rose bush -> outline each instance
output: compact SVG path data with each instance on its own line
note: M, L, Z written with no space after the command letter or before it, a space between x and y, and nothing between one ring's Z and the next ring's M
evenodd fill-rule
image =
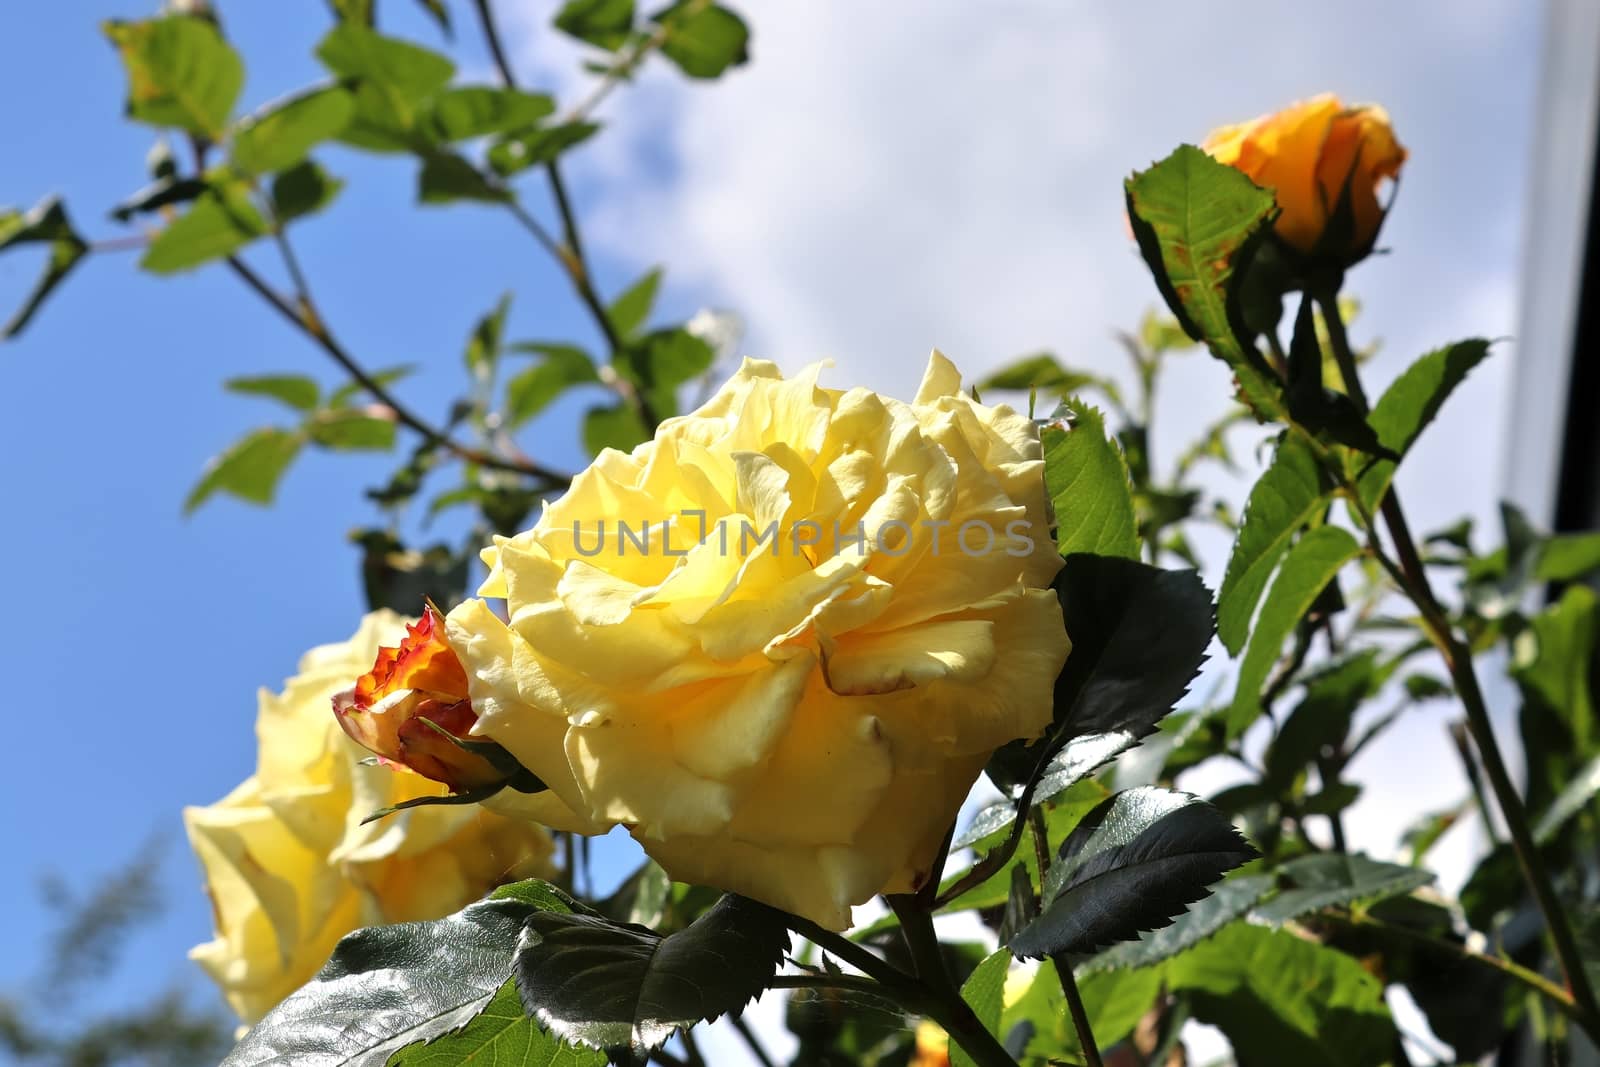
M449 613L447 638L465 666L477 726L550 787L548 793L508 800L552 825L594 831L622 823L675 879L734 890L837 929L849 925L850 908L881 892L910 892L925 881L957 809L996 746L1037 735L1051 719L1051 691L1069 649L1058 602L1048 585L1062 563L1051 539L1037 427L1025 415L963 396L957 369L935 352L914 402L817 387L818 366L785 381L771 363L749 361L700 411L664 422L655 437L627 454L608 449L529 530L485 550L490 572L479 593L507 601L508 623L476 599Z
M472 902L500 882L549 873L553 844L545 828L475 807L429 807L402 812L376 823L360 823L372 811L418 796L445 794L445 788L416 774L358 764L365 753L345 737L329 713L330 700L375 659L382 644L398 644L406 634L404 620L390 611L369 613L351 640L311 649L280 693L260 692L257 728L259 751L256 772L216 804L184 811L189 838L205 870L217 936L190 953L222 988L228 1002L244 1021L255 1021L318 971L341 936L366 925L438 918Z
M1324 94L1242 123L1213 130L1201 147L1215 158L1242 171L1257 184L1274 191L1280 212L1274 227L1279 237L1299 253L1348 265L1370 253L1387 209L1377 198L1382 182L1397 178L1408 153L1397 140L1386 110L1376 105L1345 107L1334 94ZM1347 203L1348 215L1341 215L1341 203Z

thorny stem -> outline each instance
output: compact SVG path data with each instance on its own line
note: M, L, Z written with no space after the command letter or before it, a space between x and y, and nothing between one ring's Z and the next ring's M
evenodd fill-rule
M1379 507L1398 558L1398 579L1403 590L1421 611L1423 628L1442 656L1466 713L1468 726L1524 876L1545 921L1568 989L1579 1012L1578 1020L1590 1036L1600 1040L1600 1010L1567 916L1560 904L1551 879L1538 854L1524 806L1512 780L1492 728L1488 707L1477 678L1470 646L1458 637L1434 594L1408 526L1397 494L1391 485ZM1337 304L1336 287L1326 287L1312 295L1323 311L1330 342L1349 396L1363 412L1368 409L1354 355Z
M227 264L244 283L337 362L346 373L374 399L392 412L396 421L417 433L430 443L461 459L484 467L508 471L563 484L572 480L570 475L546 467L531 459L502 457L461 444L411 411L357 362L331 334L305 290L301 287L293 303L267 283L237 255L226 258ZM298 286L302 285L297 266L289 269ZM292 254L285 262L293 263Z

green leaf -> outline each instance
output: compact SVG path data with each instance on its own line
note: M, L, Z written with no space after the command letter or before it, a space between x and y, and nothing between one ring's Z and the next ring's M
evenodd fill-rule
M320 212L337 196L344 186L344 180L330 175L314 161L307 160L275 176L271 189L274 213L278 221L283 224Z
M601 382L599 374L587 353L575 346L546 344L513 345L515 350L536 352L544 358L512 377L506 384L505 420L507 427L516 428L541 412L563 392L574 385Z
M453 152L435 151L427 154L419 175L418 197L421 203L440 204L463 200L499 203L511 199L510 192L492 183L467 160Z
M1204 942L1164 964L1159 971L1171 990L1187 998L1197 1019L1219 1027L1228 1038L1239 1064L1294 1064L1298 1067L1371 1067L1389 1062L1397 1035L1383 997L1383 983L1353 958L1286 932L1235 921Z
M589 916L538 913L529 916L516 954L515 971L525 1008L561 1039L620 1055L630 1051L641 1058L675 1031L741 1008L764 988L788 949L789 937L781 913L746 898L728 894L686 929L664 937L649 929Z
M553 112L554 104L549 96L512 89L480 86L465 86L447 89L433 100L430 119L431 133L440 141L453 142L521 130L532 125Z
M345 408L323 411L307 422L307 430L311 440L324 447L342 451L389 451L395 446L396 430L394 418L374 415L358 410Z
M1528 801L1537 809L1552 803L1555 790L1562 788L1576 771L1578 763L1596 752L1600 739L1596 732L1596 712L1590 680L1600 622L1600 604L1594 591L1583 584L1567 587L1560 600L1532 617L1529 628L1513 643L1510 673L1524 697L1520 720L1529 772Z
M1581 768L1556 797L1534 828L1535 840L1541 845L1549 843L1565 823L1585 808L1600 791L1600 755Z
M502 177L508 177L531 167L543 165L559 157L562 153L586 140L600 129L599 124L587 122L571 122L527 131L502 138L490 147L488 157L492 169Z
M1018 958L1089 954L1115 942L1139 937L1140 932L1166 926L1191 903L1206 895L1207 887L1228 871L1256 857L1256 851L1215 808L1187 794L1145 786L1117 794L1088 815L1063 842L1045 880L1042 911L1038 919L1012 939L1008 947Z
M535 902L520 896L478 902L445 919L362 929L343 938L322 970L254 1026L224 1062L222 1067L265 1067L269 1065L314 1063L331 1067L377 1067L408 1045L460 1029L486 1008L510 974L524 922L568 908L559 896L549 894Z
M315 380L303 375L264 375L266 376L236 377L224 382L224 389L238 394L271 397L298 411L310 411L315 409L320 398L320 389Z
M1378 668L1378 649L1367 649L1327 667L1305 683L1305 694L1274 737L1265 755L1263 785L1270 790L1286 791L1303 769L1317 759L1324 747L1339 747L1346 739L1355 713L1361 703L1375 694L1388 674Z
M1324 526L1308 531L1286 555L1262 608L1240 668L1236 691L1227 719L1228 736L1235 738L1259 716L1261 692L1285 641L1341 567L1359 552L1359 545L1350 533L1335 526Z
M1570 582L1586 577L1600 567L1600 533L1553 535L1545 540L1533 576L1541 582Z
M605 1067L607 1060L602 1052L572 1048L545 1032L524 1012L514 980L507 980L482 1011L461 1028L399 1050L389 1057L386 1067L459 1067L466 1065L493 1067L503 1064L524 1067Z
M1176 955L1211 936L1228 924L1249 912L1274 886L1273 876L1268 874L1251 874L1225 879L1208 896L1193 904L1170 925L1141 935L1138 940L1121 943L1097 955L1082 966L1089 971L1149 966Z
M1123 454L1106 432L1101 412L1075 399L1066 401L1071 427L1065 430L1054 423L1043 428L1046 491L1053 504L1057 528L1057 546L1062 557L1078 552L1138 559L1139 547L1131 484Z
M328 34L319 45L317 55L334 74L355 81L356 107L354 116L339 138L347 144L375 151L407 151L426 148L430 142L429 132L420 128L426 102L447 85L454 73L454 65L446 57L406 41L385 37L358 23L343 23Z
M338 136L350 121L355 111L355 96L343 87L333 86L310 90L279 101L243 120L233 131L230 155L233 165L244 174L262 175L282 171L302 161L316 145Z
M380 386L387 387L406 378L417 370L414 365L404 364L384 368L371 372L369 376ZM333 408L347 406L351 400L365 391L359 382L350 382L337 389L329 396L327 406Z
M1307 445L1297 437L1285 436L1279 443L1270 466L1251 489L1218 596L1218 636L1231 654L1237 656L1245 644L1249 624L1269 577L1287 550L1295 533L1325 508L1328 498L1322 491L1318 463Z
M153 182L137 191L112 209L111 216L119 222L130 222L136 215L153 213L164 207L187 203L204 193L208 185L199 179L187 178L180 179L174 173L158 178Z
M1014 1034L1026 1038L1023 1048L1013 1050L1025 1064L1082 1062L1082 1054L1056 968L1049 960L1042 962L1026 989L1003 1009L1001 1021L1009 1049ZM1156 1003L1161 991L1160 971L1149 969L1079 973L1076 980L1096 1042L1105 1050L1127 1038Z
M161 231L150 244L140 262L142 268L157 274L169 274L191 269L230 255L269 232L268 225L250 199L249 188L243 181L224 179L211 182L206 192L193 202L190 208Z
M1098 386L1101 380L1094 376L1073 370L1065 366L1051 353L1041 352L1013 362L978 382L976 388L983 392L991 390L1027 390L1034 389L1064 395L1076 392L1088 386Z
M582 429L583 445L591 455L597 455L606 448L613 448L623 452L630 452L638 444L647 439L649 435L635 410L626 404L609 407L593 407L586 412Z
M181 128L214 141L220 141L243 83L244 69L240 58L211 21L196 16L172 15L135 22L114 20L104 23L104 31L120 52L128 78L127 112L130 118L156 126Z
M299 433L276 428L264 428L250 432L209 463L198 482L185 500L184 513L191 513L218 491L261 505L271 504L279 481L300 450L305 439Z
M49 245L44 271L17 312L0 329L0 342L20 334L54 289L89 251L89 246L74 229L59 198L49 197L25 213L0 208L0 252L22 244L41 243Z
M657 267L647 272L612 302L607 311L607 316L617 335L625 340L633 338L646 321L654 304L662 274L661 268Z
M1326 381L1332 362L1318 335L1317 318L1312 298L1308 294L1302 298L1295 321L1287 361L1285 396L1292 421L1326 440L1341 444L1358 453L1361 464L1371 463L1374 457L1397 462L1399 454L1385 447L1368 421L1366 414L1348 394L1328 388Z
M1388 387L1367 418L1384 447L1403 456L1434 417L1450 394L1489 353L1490 343L1482 339L1471 339L1437 349L1422 356ZM1379 460L1361 475L1358 486L1360 494L1368 509L1373 511L1382 500L1393 477L1396 464L1389 460Z
M1032 797L1030 808L1051 801L1138 743L1138 739L1127 730L1073 737L1049 761ZM957 849L972 846L1011 826L1017 818L1017 804L1008 798L986 806L975 813L969 826L952 840L952 848Z
M619 366L633 382L648 390L671 390L705 372L714 360L714 354L709 344L681 327L654 331L628 345L624 360Z
M997 1031L1001 1017L1004 985L1011 962L1011 954L1001 949L984 959L961 987L961 994L977 1018L992 1035ZM949 1047L949 1067L978 1067L977 1063L953 1040Z
M1259 920L1276 924L1325 908L1379 900L1408 893L1435 880L1432 873L1415 867L1375 861L1364 855L1329 852L1299 857L1277 867L1277 875L1289 885L1255 910L1253 915Z
M748 61L749 30L742 18L727 8L704 0L682 0L652 16L652 20L666 28L666 36L660 47L662 54L678 66L685 75L699 79L715 79L732 66L741 65Z
M555 17L554 24L557 29L579 40L614 52L627 42L631 32L635 13L634 0L568 0Z
M477 322L469 339L465 354L466 368L475 375L492 380L495 366L502 351L504 327L512 299L512 293L508 291L502 295L494 308Z
M1125 186L1128 215L1140 249L1170 310L1190 337L1203 342L1233 370L1242 400L1263 420L1281 419L1284 409L1267 367L1254 346L1240 341L1247 334L1239 309L1239 281L1252 256L1268 235L1275 210L1273 194L1257 187L1238 170L1220 163L1196 147L1182 145L1164 160L1128 179Z

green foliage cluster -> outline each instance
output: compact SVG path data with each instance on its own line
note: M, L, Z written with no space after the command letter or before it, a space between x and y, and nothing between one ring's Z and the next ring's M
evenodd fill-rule
M1041 740L1003 747L986 768L998 798L952 834L948 873L846 938L735 895L675 884L649 862L603 901L575 894L582 845L571 847L565 886L522 882L443 920L363 930L343 940L323 971L252 1030L225 1059L231 1067L305 1061L353 1064L700 1062L692 1027L724 1014L760 1049L738 1013L763 990L785 989L799 1067L909 1063L915 1019L933 1018L951 1035L954 1064L1171 1064L1190 1019L1221 1028L1239 1065L1412 1063L1384 990L1403 986L1459 1063L1531 1040L1554 1058L1598 1037L1600 733L1593 703L1600 535L1546 536L1508 506L1496 546L1482 550L1466 525L1415 538L1394 486L1408 451L1491 345L1464 339L1423 355L1369 405L1337 271L1274 284L1271 193L1188 145L1126 182L1131 227L1168 309L1123 338L1134 387L1036 352L978 384L1056 406L1039 421L1063 567L1056 585L1074 651L1055 688L1053 723ZM630 0L568 0L553 26L588 47L598 87L574 107L523 87L504 56L489 1L421 0L444 34L477 23L500 72L496 84L461 84L443 52L381 31L377 0L333 0L331 27L316 49L326 80L242 115L243 63L216 15L204 9L104 27L127 71L127 117L162 131L146 185L112 212L141 230L142 269L164 275L220 264L340 368L338 385L271 369L224 385L276 405L278 418L228 445L203 473L184 506L191 510L222 494L264 505L303 450L400 452L392 477L367 493L388 521L355 535L370 603L411 612L424 595L445 607L465 596L473 551L491 532L511 533L570 479L523 450L533 423L571 389L598 397L574 429L590 453L644 441L716 363L717 338L689 323L653 324L659 269L608 296L592 273L561 167L601 129L595 106L650 61L715 79L748 59L749 30L738 14L709 0L684 0L645 14ZM386 155L415 170L419 205L489 204L557 263L604 344L507 336L510 294L492 300L462 344L463 393L437 418L398 398L408 367L370 369L342 344L295 253L293 236L344 190L320 159L333 146ZM1456 705L1464 791L1406 833L1406 855L1380 859L1350 848L1342 816L1363 792L1352 763L1421 703ZM1149 447L1161 374L1199 345L1228 365L1239 402L1164 470ZM73 1045L40 1036L27 1006L6 1002L0 1035L18 1057L84 1064L110 1031L126 1054L150 1028L209 1041L216 1031L163 1001L138 1019L98 1022ZM4 334L15 335L96 243L81 236L57 200L0 214L0 251L42 244L45 270ZM1519 790L1491 731L1477 660L1492 652L1509 662L1529 774ZM1493 844L1456 900L1439 894L1425 860L1442 835L1473 814ZM474 527L463 544L409 545L401 519L470 508ZM1243 474L1242 437L1265 443L1265 464L1240 506L1207 488L1206 464ZM1222 531L1232 544L1215 599L1199 578L1198 528ZM1204 800L1178 789L1181 776L1208 762L1237 766L1244 780ZM991 935L980 943L940 943L933 917L974 913ZM61 960L89 958L93 926L123 904L96 902L60 950ZM1208 650L1227 663L1232 685L1184 702ZM530 180L553 194L549 220L525 203ZM276 258L290 284L280 290L247 257ZM1300 295L1283 345L1284 301Z

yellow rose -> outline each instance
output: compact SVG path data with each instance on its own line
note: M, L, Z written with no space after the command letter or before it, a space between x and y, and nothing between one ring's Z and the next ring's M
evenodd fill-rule
M1258 185L1273 190L1281 213L1276 223L1276 234L1301 253L1330 256L1344 266L1353 263L1370 252L1387 209L1378 200L1379 187L1385 179L1396 179L1408 153L1397 141L1386 111L1378 106L1345 107L1335 95L1325 94L1253 120L1213 131L1201 147L1219 161L1239 169ZM1346 189L1349 197L1348 226L1331 227Z
M553 845L544 828L472 807L426 807L405 811L362 827L361 820L375 810L416 796L446 793L444 787L417 775L358 765L365 753L342 733L330 712L330 700L373 662L381 644L397 644L405 635L404 620L388 611L369 614L351 640L310 650L280 695L261 691L257 727L259 749L256 773L217 804L184 810L189 838L205 870L217 936L190 953L221 986L230 1005L247 1023L258 1019L320 969L340 937L365 925L438 918L459 909L501 882L547 872Z
M1047 587L1061 565L1049 532L1039 436L1032 420L1006 407L985 407L962 394L956 368L935 352L914 403L817 387L818 366L786 381L771 363L749 361L702 409L667 421L630 455L606 449L531 529L486 549L485 597L505 598L509 625L478 600L450 612L447 637L466 667L478 732L501 744L551 790L515 799L551 825L625 826L674 878L739 892L837 929L849 925L851 908L882 892L909 892L926 881L944 834L992 750L1012 739L1037 736L1051 719L1052 687L1069 650L1057 598Z
M915 1031L915 1050L907 1067L950 1067L949 1044L948 1034L937 1024L928 1020L922 1020Z

